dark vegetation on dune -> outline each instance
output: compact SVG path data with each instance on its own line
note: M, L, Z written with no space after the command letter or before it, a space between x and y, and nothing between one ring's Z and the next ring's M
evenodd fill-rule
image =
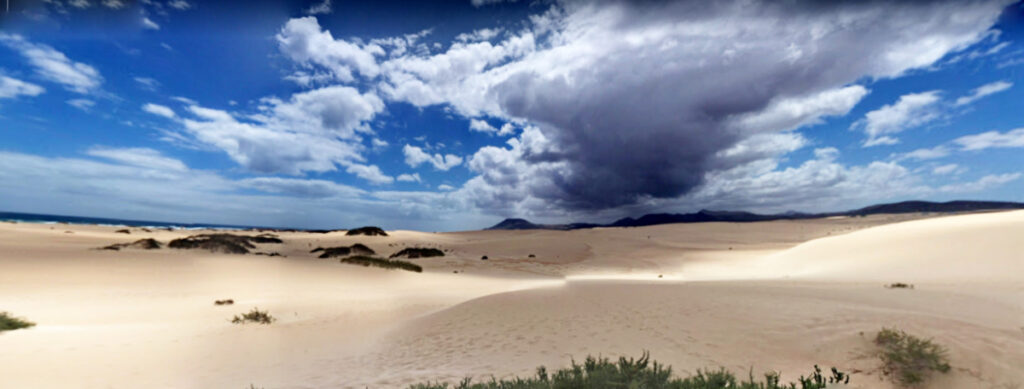
M261 324L270 324L277 320L266 311L261 311L257 308L253 308L250 312L240 315L235 315L231 322L234 324L256 323Z
M397 269L418 272L422 272L422 267L413 263L399 260L387 259L360 255L343 258L339 261L342 263L365 266L368 267L376 267L388 269Z
M892 289L914 289L914 285L900 282L884 285L885 288Z
M126 229L121 229L114 232L117 233L130 234L130 230Z
M779 372L766 373L762 379L755 379L750 372L747 379L739 379L732 373L724 369L699 371L696 374L685 378L673 378L671 367L651 361L648 354L644 353L639 359L620 357L617 363L605 358L587 357L581 365L573 361L571 367L560 369L550 374L545 367L539 367L535 376L530 377L498 380L492 378L490 382L472 383L468 378L454 386L444 383L423 383L410 386L410 389L508 389L605 388L686 389L823 389L834 383L849 383L850 376L833 368L830 375L824 375L818 366L808 377L801 376L797 382L785 384L781 383Z
M350 246L342 246L325 248L319 247L310 251L311 253L322 252L319 258L323 258L342 257L352 255L372 255L376 254L375 251L364 245L359 243L357 243Z
M169 248L180 249L201 249L213 252L218 252L232 254L246 254L250 252L249 250L255 248L254 243L283 243L276 235L270 234L262 234L254 236L240 235L236 235L224 233L215 233L213 234L201 234L173 240L168 245Z
M226 299L222 300L215 300L215 302L214 304L219 306L222 305L232 305L234 304L234 300L232 299Z
M418 258L422 258L444 256L444 252L438 249L434 248L406 248L396 253L392 254L389 258L406 257L411 259Z
M912 387L920 385L930 378L934 372L946 373L951 370L947 357L947 350L929 339L918 338L900 330L884 328L876 335L874 342L879 348L879 357L882 362L881 371L895 383L905 387Z
M35 323L26 320L21 318L15 317L11 315L7 312L0 312L0 332L5 331L27 328L35 326Z
M145 238L133 242L113 244L100 248L102 250L110 250L117 251L121 249L128 248L148 250L158 249L162 247L162 243L151 238Z
M389 236L383 229L373 226L366 226L364 227L348 230L346 233L347 236L363 235L370 236Z

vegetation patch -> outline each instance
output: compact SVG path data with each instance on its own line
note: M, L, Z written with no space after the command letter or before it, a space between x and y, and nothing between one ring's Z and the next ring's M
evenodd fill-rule
M114 232L117 233L130 234L130 230L126 229L121 229Z
M392 255L388 258L405 257L412 259L415 258L425 258L430 257L445 256L444 252L438 249L432 248L406 248Z
M850 376L833 368L830 376L823 375L817 365L808 377L801 376L796 383L781 384L778 372L766 373L763 379L755 379L751 373L747 380L741 380L725 369L698 371L696 375L684 378L673 377L671 367L651 361L648 354L644 353L639 359L629 358L619 358L617 362L613 362L606 358L587 357L581 365L573 361L571 367L558 370L550 374L543 365L537 369L536 375L532 377L497 380L492 378L489 382L473 383L468 378L453 387L446 383L424 383L413 385L409 389L542 389L565 388L635 388L658 389L823 389L831 384L848 383Z
M344 246L325 248L319 247L311 251L311 253L322 252L319 258L342 257L352 255L372 255L376 254L375 251L364 245L359 243L357 243L350 246Z
M346 231L346 235L349 236L361 235L374 236L389 236L383 229L373 226L366 226Z
M343 263L359 265L370 267L377 267L389 269L398 269L416 272L422 272L422 267L413 263L399 260L386 259L360 255L343 258L339 261Z
M233 305L234 303L233 299L226 299L224 300L215 300L215 305L219 305L217 306L224 305Z
M246 254L250 252L249 250L255 248L254 243L283 243L276 235L270 234L262 234L254 236L240 235L236 235L224 233L216 233L214 234L201 234L173 240L168 245L168 247L178 249L201 249L213 252L218 252L232 254Z
M908 334L900 330L883 328L877 335L874 342L880 348L879 355L882 362L882 373L890 378L893 382L906 387L913 387L922 384L935 372L946 373L951 369L947 359L947 352L945 348L933 342L929 339L923 339Z
M11 316L8 312L0 312L0 332L4 331L20 329L35 326L35 323L28 321L24 319Z
M113 244L100 248L102 250L110 250L117 251L124 248L129 248L149 250L158 249L162 247L162 243L151 238L147 238L145 239L141 239L134 242Z
M250 312L240 315L235 315L231 322L234 324L256 323L261 324L270 324L277 320L266 311L261 311L257 308L253 308Z
M898 283L894 283L885 285L886 288L891 289L914 289L914 285L900 282L896 282Z

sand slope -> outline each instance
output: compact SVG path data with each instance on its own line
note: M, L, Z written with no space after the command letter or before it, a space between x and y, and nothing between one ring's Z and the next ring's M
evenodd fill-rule
M783 370L785 377L805 373L813 364L834 365L856 373L854 388L886 388L876 375L869 337L882 326L895 326L948 345L954 370L929 387L1002 388L1024 385L1024 247L1024 211L924 219L919 215L749 223L714 223L566 231L478 231L454 233L392 232L390 237L349 237L342 234L281 233L284 245L260 245L258 251L279 252L287 257L240 256L176 250L100 252L91 248L148 237L165 241L197 232L133 230L131 235L117 234L114 227L0 223L0 308L40 323L36 328L0 333L1 388L243 388L252 383L265 388L395 388L426 379L455 381L464 376L528 374L538 365L561 366L588 354L635 355L645 349L683 374L698 368L723 366L739 371ZM315 258L310 248L364 243L384 256L410 246L439 247L447 256L413 260L428 269L424 274L363 268ZM230 317L256 306L270 310L280 321L267 327L231 325ZM900 281L918 284L915 290L884 289L881 284ZM213 299L234 298L236 306L214 307Z

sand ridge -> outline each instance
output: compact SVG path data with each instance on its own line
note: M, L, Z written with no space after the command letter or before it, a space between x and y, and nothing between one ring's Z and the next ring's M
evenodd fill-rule
M0 334L0 364L6 371L0 387L169 388L249 387L284 388L404 387L415 382L531 373L537 365L562 366L587 354L634 355L645 349L683 374L706 366L801 375L814 364L834 365L856 373L853 388L889 387L877 377L866 335L888 325L933 338L949 347L954 370L929 387L1007 387L1024 383L1024 284L1019 236L1024 236L1024 211L928 218L923 215L876 215L871 217L754 223L710 223L565 231L476 231L449 233L390 231L388 238L279 231L283 244L260 244L256 251L279 251L284 257L216 254L189 250L93 250L106 245L151 237L164 242L204 231L131 229L131 234L116 233L117 227L0 223L0 308L38 322L37 327ZM445 251L445 257L412 259L426 269L423 274L344 265L308 252L316 247L342 246L363 243L384 257L407 247L433 247ZM255 307L268 310L280 320L271 326L231 325L229 317ZM915 282L915 290L884 289L883 282ZM213 306L214 299L234 298L235 306Z

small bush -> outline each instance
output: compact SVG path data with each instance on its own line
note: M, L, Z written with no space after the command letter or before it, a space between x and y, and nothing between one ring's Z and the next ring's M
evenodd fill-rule
M490 382L472 383L468 377L452 388L459 389L542 389L565 388L633 388L667 389L823 389L833 383L848 383L850 376L833 368L831 377L823 376L817 365L814 372L808 377L801 376L797 383L780 384L778 372L766 373L763 380L754 379L752 373L747 381L738 380L735 375L725 369L698 371L696 375L685 378L672 378L671 368L650 360L649 354L645 353L639 358L619 358L617 362L613 362L606 358L587 357L581 365L573 361L571 367L558 370L551 374L542 366L538 368L535 376L526 378L516 378L500 381L492 378ZM427 383L411 385L409 389L448 389L449 383Z
M914 289L914 285L900 282L896 282L898 283L894 283L885 285L886 288L892 289L896 288L905 289Z
M215 305L233 305L234 303L233 299L227 299L223 300L215 300Z
M251 311L240 316L236 315L232 320L232 324L245 324L251 322L261 324L270 324L277 320L266 311L261 311L257 308L253 308Z
M374 236L389 236L383 229L373 226L366 226L346 231L346 235L349 236L361 235Z
M384 259L380 258L359 255L344 258L339 261L342 263L383 268L390 269L398 269L416 272L422 272L422 267L413 263L399 260Z
M445 256L444 252L438 249L434 248L419 248L414 247L410 248L406 248L396 253L392 254L389 258L404 257L411 258L425 258L430 257Z
M900 330L883 328L876 336L875 344L880 347L879 356L882 362L882 373L891 378L894 382L903 386L916 386L924 382L935 372L946 373L951 369L946 356L947 352L945 348L933 342L929 339L922 339L908 334Z
M20 329L35 326L35 323L19 318L11 316L8 312L0 312L0 331L4 331Z

